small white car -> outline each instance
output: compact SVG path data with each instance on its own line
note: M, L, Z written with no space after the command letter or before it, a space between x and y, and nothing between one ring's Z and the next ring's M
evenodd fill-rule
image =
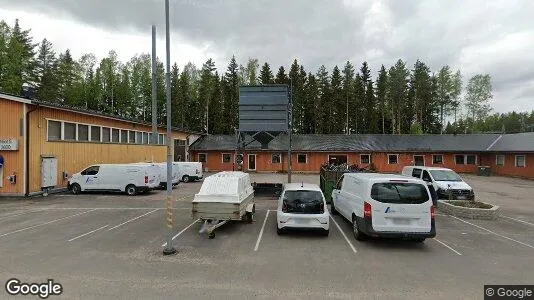
M438 199L449 199L449 191L454 200L475 200L475 195L473 189L455 172L451 169L439 167L411 166L405 166L402 171L402 175L412 177L419 178L432 185L437 193Z
M430 193L425 182L419 179L396 175L368 173L346 173L341 178L332 194L331 210L334 215L339 214L352 223L353 233L356 239L360 241L370 237L385 237L409 239L422 243L426 238L432 238L436 236L435 219L435 210Z
M321 231L323 235L328 236L329 233L330 217L324 196L320 188L316 184L298 183L285 184L285 185L278 202L277 215L277 233L280 234L287 230L317 230Z

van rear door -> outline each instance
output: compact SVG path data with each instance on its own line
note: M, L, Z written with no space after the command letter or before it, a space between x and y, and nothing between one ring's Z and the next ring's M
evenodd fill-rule
M430 232L431 228L431 211L432 201L427 189L423 184L406 180L390 180L383 182L377 182L372 185L370 196L372 200L369 201L372 207L372 226L375 231L380 232Z

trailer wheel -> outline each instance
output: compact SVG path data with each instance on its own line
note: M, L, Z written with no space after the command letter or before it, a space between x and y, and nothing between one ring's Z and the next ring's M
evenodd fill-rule
M188 175L184 175L182 178L182 180L185 184L186 183L190 181L190 177Z
M131 184L127 186L126 187L125 192L128 194L126 195L133 196L137 194L137 189L135 185Z
M251 212L246 212L245 217L245 221L248 223L252 223L253 221L253 213Z
M214 239L215 237L215 232L213 231L209 233L208 234L208 238L210 239Z

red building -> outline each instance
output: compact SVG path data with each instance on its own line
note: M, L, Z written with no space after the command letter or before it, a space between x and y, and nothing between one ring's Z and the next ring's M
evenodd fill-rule
M534 133L523 133L519 134L476 134L452 135L292 135L292 168L294 172L318 173L321 165L329 161L359 165L361 167L369 167L372 163L378 172L399 173L405 165L439 166L449 168L461 173L476 173L479 166L490 166L493 174L498 175L534 178ZM234 170L234 158L236 151L236 136L224 135L209 135L201 138L191 145L190 150L192 160L202 162L209 171ZM249 144L244 148L244 170L260 172L287 172L288 140L286 135L281 135L270 142L268 149L262 149L258 142L248 140Z

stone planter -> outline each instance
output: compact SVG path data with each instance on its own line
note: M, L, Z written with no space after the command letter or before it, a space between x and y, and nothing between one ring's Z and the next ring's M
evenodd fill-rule
M464 200L438 200L438 208L439 212L459 217L471 219L479 219L492 220L497 219L500 215L500 207L495 205L487 204L492 206L488 209L482 208L473 208L458 206L450 204L456 202L464 202Z

